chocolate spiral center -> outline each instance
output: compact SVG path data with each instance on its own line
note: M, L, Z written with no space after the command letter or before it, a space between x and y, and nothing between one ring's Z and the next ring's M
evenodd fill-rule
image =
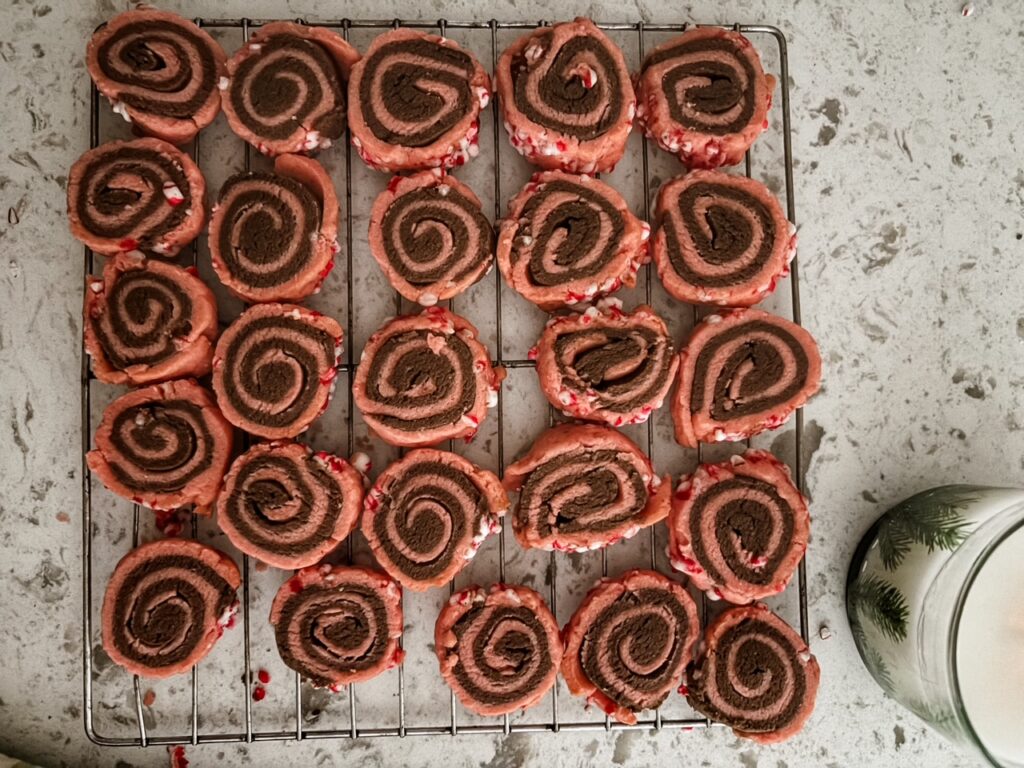
M151 114L180 119L190 119L208 101L217 85L217 66L210 43L184 23L176 24L160 21L138 21L121 26L102 43L97 52L98 64L104 76L119 85L134 88L118 94L119 100L131 107Z
M288 177L262 173L243 173L230 178L222 188L219 215L224 216L219 232L219 253L231 276L249 286L262 289L284 284L305 268L314 258L315 242L321 223L321 205L315 196L305 185Z
M455 423L472 408L476 398L473 352L461 337L454 334L446 335L418 329L393 336L383 342L370 362L367 390L370 401L387 407L388 413L374 413L374 418L390 427L413 432Z
M644 69L680 58L679 64L667 67L662 79L662 89L667 100L670 116L676 123L714 135L724 135L742 130L751 120L755 106L754 84L758 76L749 58L741 53L734 41L720 38L706 38L681 43L653 54L644 64ZM735 116L730 120L714 119L735 110Z
M321 380L336 364L335 339L325 331L301 319L281 316L267 316L242 321L246 324L232 338L226 349L222 363L225 369L223 385L230 404L246 419L268 427L286 427L296 422L306 411L319 391Z
M558 368L563 378L563 385L581 392L596 392L598 406L615 412L628 413L658 398L672 367L672 350L670 338L650 328L638 325L631 328L592 327L559 335L554 346Z
M715 420L724 421L770 410L775 405L789 401L800 392L805 383L809 363L806 351L786 329L775 324L757 320L733 326L709 339L700 350L695 365L690 407L692 412L697 412L704 406L706 386L714 387L710 411ZM723 347L736 340L751 337L739 345L713 370L710 366ZM793 360L792 369L787 364L787 358ZM708 381L709 375L714 376L713 382Z
M229 495L219 506L219 514L227 515L233 525L245 539L261 549L281 555L298 556L322 545L334 532L343 509L343 496L341 486L329 469L310 457L299 460L286 456L261 453L248 459L235 479Z
M718 569L717 560L708 549L713 549L719 554L730 571L747 583L763 585L771 582L788 551L794 529L794 510L772 484L753 477L737 476L714 484L694 500L689 519L689 538L698 561L714 581L724 582L727 577ZM707 542L702 524L709 513L714 514L714 542ZM764 564L756 568L751 566L751 556L765 559ZM779 544L771 548L772 535L777 532Z
M513 263L527 257L529 278L535 285L554 286L599 274L617 255L624 229L624 222L620 211L608 200L586 186L555 179L539 186L527 202L520 217L520 224L511 255Z
M559 534L598 532L614 529L640 514L647 504L647 487L634 456L612 450L574 450L549 460L532 471L523 486L516 512L517 524L522 528L535 530L543 537Z
M551 672L552 662L546 628L534 613L525 607L479 605L470 609L452 627L457 640L456 652L458 660L452 671L459 684L473 700L490 705L510 703L532 694Z
M290 667L299 671L315 686L324 687L332 684L339 673L352 673L372 668L380 662L389 644L388 616L386 607L379 594L361 584L342 584L333 586L312 585L289 597L283 607L275 628L275 635L282 660Z
M129 661L151 668L170 667L184 660L204 641L213 623L228 610L235 598L235 590L220 574L199 559L182 555L166 555L148 558L123 577L115 599L112 628L114 646Z
M176 353L175 339L188 336L192 331L193 304L191 298L178 282L165 275L144 269L129 269L119 273L113 286L106 295L105 311L91 321L97 337L106 357L115 368L123 370L133 365L151 365L166 359Z
M601 692L620 705L636 711L657 707L664 701L684 662L684 638L688 637L690 621L685 608L673 594L666 590L648 588L626 593L596 616L587 630L580 648L580 659L587 676Z
M384 552L401 572L418 581L426 581L447 570L455 556L464 556L466 540L475 536L481 516L487 511L487 502L479 488L463 473L443 462L424 461L404 470L387 487L379 509L373 519L374 532Z
M344 131L345 117L341 77L333 60L321 46L311 40L289 35L276 35L260 42L258 52L241 61L230 85L229 96L233 109L241 123L256 136L270 140L288 139L300 128L318 132L322 138L338 139Z
M81 177L81 191L74 200L77 215L85 229L97 236L107 238L123 237L145 226L144 234L137 246L146 250L156 244L160 236L179 227L186 217L192 203L192 189L184 171L171 157L154 150L135 147L118 147L95 153L83 170ZM180 204L171 207L164 195L164 184L174 185L184 198Z
M476 68L472 58L463 51L425 39L389 41L376 49L367 59L359 85L359 96L364 120L375 137L385 143L409 147L425 147L438 140L471 112L476 101L470 83Z
M623 88L617 63L603 41L587 35L577 35L567 40L555 51L551 51L552 33L542 33L531 38L524 50L512 60L511 70L516 108L531 121L549 130L585 141L599 137L618 121L622 110ZM588 85L584 77L594 74L594 81ZM537 47L543 52L533 54Z
M745 190L729 185L702 182L688 186L680 193L671 209L664 217L668 255L674 270L681 278L694 285L717 287L741 284L754 278L771 258L774 248L776 231L774 219L763 202ZM687 260L683 242L691 243L697 255L704 263L713 267L733 264L737 267L733 271L702 270L700 264L692 264Z
M111 470L120 482L133 489L161 493L181 490L188 482L208 469L213 457L213 438L204 420L201 407L185 400L164 400L159 402L144 403L120 410L112 422L111 444L118 454L110 462Z
M490 224L478 206L452 186L415 189L400 196L389 206L382 222L384 247L390 266L404 279L414 286L425 286L437 283L458 282L477 270L480 264L490 257L493 234Z

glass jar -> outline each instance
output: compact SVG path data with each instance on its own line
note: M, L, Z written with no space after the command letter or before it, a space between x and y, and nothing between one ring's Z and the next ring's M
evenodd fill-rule
M863 662L880 686L891 696L943 734L1001 768L1024 768L1024 490L951 484L917 494L885 513L868 531L855 552L847 578L847 612L851 630Z

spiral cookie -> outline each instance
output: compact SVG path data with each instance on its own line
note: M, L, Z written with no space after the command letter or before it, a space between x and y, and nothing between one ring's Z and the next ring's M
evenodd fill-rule
M364 348L353 385L354 399L368 425L380 438L393 445L408 447L432 446L442 441L463 437L469 439L475 435L489 408L497 404L497 389L505 374L502 368L492 368L489 352L477 339L477 330L465 319L440 307L432 307L419 314L394 318L371 336Z
M681 481L674 494L668 524L670 536L668 554L672 565L713 598L741 604L768 597L785 589L806 549L809 533L809 517L806 501L794 485L787 467L766 451L750 450L723 463L701 465L692 476Z
M735 31L708 27L692 29L652 51L643 64L639 79L638 118L649 136L668 152L675 154L691 168L709 168L737 164L760 133L768 127L767 115L775 86L775 78L764 73L758 53L747 38Z
M459 294L486 274L492 266L494 235L491 225L482 212L480 201L471 190L452 176L425 171L411 176L396 176L376 199L371 214L369 232L370 250L392 285L405 298L426 307Z
M73 235L96 253L110 255L140 249L161 256L172 256L197 237L205 222L204 200L205 182L199 169L191 159L172 145L157 139L147 138L124 142L109 142L84 153L71 168L68 181L67 204L70 227Z
M210 372L214 341L218 333L216 304L213 294L191 269L185 269L133 253L119 255L107 261L102 276L88 279L83 323L86 348L96 377L105 383L138 385L187 376L203 376Z
M349 86L349 118L353 145L367 165L378 170L392 171L460 166L479 153L479 113L490 101L490 78L475 58L451 40L411 29L400 28L385 33L376 38L363 58L354 66Z
M356 525L363 501L363 476L343 459L296 443L269 442L255 445L233 462L217 501L217 521L219 526L239 550L267 564L286 569L296 569L315 564L339 545Z
M496 85L505 126L514 148L531 162L543 168L589 173L610 171L622 157L636 111L636 101L629 73L621 50L587 18L540 28L516 41L500 56L496 72Z
M232 130L262 153L272 156L289 153L310 153L328 146L344 134L346 113L344 80L360 55L339 34L328 29L289 22L273 22L258 29L227 63L229 78L222 85L222 102L224 111Z
M731 727L737 735L762 743L774 743L786 740L799 732L813 711L820 677L819 665L800 636L762 603L748 606L733 607L720 614L704 633L704 652L689 673L687 698L693 708L710 718Z
M738 441L780 426L819 389L821 374L821 362L816 342L806 330L787 320L755 309L746 309L707 316L695 329L680 356L679 383L671 403L676 439L683 446L696 447L699 442Z
M305 430L326 408L334 389L343 336L342 328L336 321L315 311L289 304L258 304L247 309L223 333L215 349L212 383L219 404L226 418L241 429L267 439L291 438Z
M624 285L633 287L639 267L649 261L647 241L650 235L650 226L633 215L623 197L611 187L591 177L549 171L534 175L530 182L510 201L508 215L500 223L497 248L497 261L505 281L526 299L548 311L615 292Z
M113 661L133 674L153 678L164 678L187 671L207 655L230 622L238 606L236 591L242 582L239 569L227 555L194 541L182 539L161 539L138 547L121 559L107 584L102 607L102 641L104 649Z
M639 711L657 708L679 684L692 653L699 631L697 609L692 599L681 585L654 571L632 570L615 579L603 578L588 594L562 632L566 644L561 670L570 691L623 723L636 723Z
M215 500L230 459L233 437L231 426L221 414L209 392L190 380L177 380L134 390L116 399L107 407L94 437L95 448L86 455L88 466L108 489L125 499L158 510L169 510L193 504L197 513L208 513L208 507Z
M624 313L617 299L606 299L580 313L561 315L549 319L537 346L530 353L535 359L542 390L551 404L568 416L617 426L645 422L653 410L660 407L673 382L678 362L667 327L651 308L641 305L631 313Z
M515 535L523 547L565 551L582 551L603 547L634 535L641 529L664 519L668 514L671 490L668 479L656 476L649 460L632 441L611 427L563 424L549 429L538 438L526 454L506 468L503 483L509 491L519 490L519 499L512 519Z
M212 263L220 279L233 294L250 303L273 301L301 301L316 292L334 265L334 257L338 250L338 201L332 181L321 165L311 158L287 154L275 159L275 173L246 172L230 177L221 189L220 198L211 216L209 241Z
M387 467L366 496L362 521L362 530L381 567L408 589L420 591L447 583L471 560L487 536L500 530L499 518L508 510L508 498L497 477L453 453L431 449L416 449Z
M669 294L685 302L736 307L753 306L774 291L777 281L789 274L789 265L796 252L795 227L786 219L778 202L767 188L755 180L714 171L694 171L663 185L658 196L656 230L653 242L654 259L661 280Z
M299 673L315 687L337 688L343 685L370 679L402 662L405 653L397 645L403 629L402 595L400 586L383 573L362 567L335 567L324 565L302 569L282 585L273 602L270 618L280 655L285 664Z
M213 121L220 109L219 81L226 73L224 52L212 37L192 22L174 14L146 8L122 12L96 31L87 48L86 61L89 72L97 88L111 103L116 111L144 133L178 145L188 142Z
M496 584L488 588L472 587L452 595L439 614L435 628L435 647L442 676L468 710L484 716L504 715L535 705L553 687L562 658L562 643L556 619L538 593L526 587Z

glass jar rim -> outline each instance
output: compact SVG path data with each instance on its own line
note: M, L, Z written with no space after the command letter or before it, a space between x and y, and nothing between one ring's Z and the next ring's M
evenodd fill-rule
M1007 768L1004 764L994 757L975 729L962 697L957 659L957 653L960 625L967 599L980 573L994 552L1008 539L1024 527L1024 513L1018 519L1014 519L1006 528L998 532L979 555L971 567L956 597L952 618L949 629L948 645L949 649L947 660L949 678L952 684L953 702L969 737L980 750L987 761L996 768ZM1004 508L1003 512L1024 512L1024 501L1018 501Z

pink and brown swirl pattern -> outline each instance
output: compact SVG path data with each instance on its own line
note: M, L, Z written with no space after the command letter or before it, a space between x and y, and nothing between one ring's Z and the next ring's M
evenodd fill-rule
M624 286L633 286L640 266L649 261L648 244L650 226L633 215L623 197L611 187L594 178L553 171L536 174L510 202L507 217L500 222L497 249L497 262L504 278L511 288L542 309L549 311L612 293Z
M219 81L226 73L226 57L218 42L192 22L177 15L148 8L141 8L120 13L96 31L89 43L86 56L88 70L97 88L111 103L115 110L144 133L178 145L188 142L213 121L220 109Z
M563 653L561 637L555 617L537 591L520 586L495 584L488 589L475 586L452 595L439 614L435 628L435 647L442 676L468 710L484 716L497 716L528 708L539 702L555 683Z
M349 84L349 119L354 147L369 166L378 170L393 171L460 166L479 153L479 113L490 101L490 79L473 55L459 47L453 40L406 28L398 28L378 36L358 63L354 66Z
M85 345L96 377L105 383L139 385L188 376L202 376L210 373L214 342L218 333L216 301L213 294L192 269L185 269L133 253L119 255L108 260L101 277L89 278L86 290L84 318Z
M321 565L300 570L281 586L273 602L270 617L281 659L315 687L336 690L344 685L367 680L401 663L405 654L397 645L403 629L402 594L400 586L385 574L368 568Z
M551 404L567 416L617 426L645 422L653 411L660 407L674 380L678 360L667 327L651 308L641 305L629 314L621 311L621 301L606 299L580 313L555 316L549 320L535 350L537 370L542 390Z
M197 513L206 514L217 495L231 456L233 437L231 425L221 414L209 392L191 380L183 379L154 385L132 391L114 400L107 408L94 436L95 448L86 455L88 466L108 489L125 499L158 510L171 510L193 504Z
M221 336L214 354L212 384L222 411L227 419L241 429L267 439L292 438L305 430L326 408L334 389L343 335L342 328L336 321L313 310L290 304L257 304L244 311Z
M813 711L820 677L819 665L800 636L781 619L762 604L756 603L749 606L733 607L720 614L705 630L702 656L689 671L688 700L693 708L715 721L730 726L738 736L767 744L784 741L799 732Z
M227 63L229 77L222 86L222 102L224 111L232 130L262 153L272 156L290 153L310 153L328 147L344 133L346 117L345 80L360 54L339 34L329 29L290 22L274 22L260 27Z
M694 171L664 184L658 196L656 229L653 242L654 260L666 291L675 298L695 304L743 307L755 305L774 291L778 280L789 274L789 265L796 253L795 227L786 219L778 202L768 189L758 181L715 171Z
M500 530L500 517L508 510L508 498L497 476L453 453L432 449L415 449L390 465L381 474L366 496L362 520L362 530L381 567L408 589L419 591L445 584L466 566L489 535Z
M334 257L338 250L338 201L332 181L322 166L313 159L286 153L275 158L274 173L248 172L231 176L221 189L220 198L211 215L209 242L213 267L224 285L236 296L250 303L274 301L301 301L317 291L334 266Z
M205 181L199 169L190 157L172 145L158 139L146 138L125 142L119 141L109 142L84 153L71 168L68 181L67 204L69 223L73 235L96 253L108 255L137 250L161 256L173 256L197 237L205 222Z
M431 306L457 295L482 278L492 266L494 234L490 223L482 213L480 201L470 189L452 176L424 171L410 176L395 176L376 200L371 212L369 231L370 251L395 289L407 299L425 306Z
M584 551L603 547L634 535L641 529L664 519L668 514L671 490L668 478L660 478L654 471L649 458L630 440L609 426L562 424L549 429L537 439L526 454L506 468L503 482L507 490L520 492L512 520L514 532L522 547L564 551Z
M522 37L505 50L499 59L496 72L496 85L506 129L516 150L531 162L545 169L556 169L589 174L610 171L623 155L636 110L636 101L631 80L622 51L590 19L578 18L573 21L540 28Z
M779 427L819 389L821 374L821 361L816 342L807 331L789 320L754 309L744 309L708 316L698 324L680 355L679 383L671 403L676 439L682 445L695 448L699 442L739 441Z
M316 564L339 545L356 526L363 502L363 476L343 459L298 443L272 441L255 445L235 460L224 481L224 486L217 500L217 521L220 528L239 550L267 564L284 569L296 569Z
M363 351L353 385L354 400L367 424L380 438L393 445L405 447L424 447L460 437L472 439L490 408L497 403L497 390L505 374L502 368L492 368L490 354L478 339L478 332L466 319L440 307L431 307L419 314L394 318L372 335Z
M740 163L747 149L768 125L767 117L776 79L764 73L758 53L747 38L735 31L710 27L692 29L652 51L643 64L639 77L638 118L649 136L665 150L676 155L690 168L712 168Z
M696 604L681 585L654 571L632 570L615 579L603 578L588 594L563 631L565 650L562 665L562 674L571 692L593 704L622 723L634 724L640 711L658 708L679 683L688 664L699 633L699 623Z
M744 604L776 594L785 589L806 550L809 533L809 516L806 501L794 485L788 468L767 451L748 450L723 463L700 465L692 476L682 479L675 492L668 521L669 538L668 555L672 566L689 577L696 587L707 592L711 598Z
M187 671L207 655L230 622L238 606L236 592L241 583L239 569L227 555L194 541L182 539L163 539L138 546L117 563L105 590L102 611L102 640L104 648L112 660L130 672L147 678L164 678Z

